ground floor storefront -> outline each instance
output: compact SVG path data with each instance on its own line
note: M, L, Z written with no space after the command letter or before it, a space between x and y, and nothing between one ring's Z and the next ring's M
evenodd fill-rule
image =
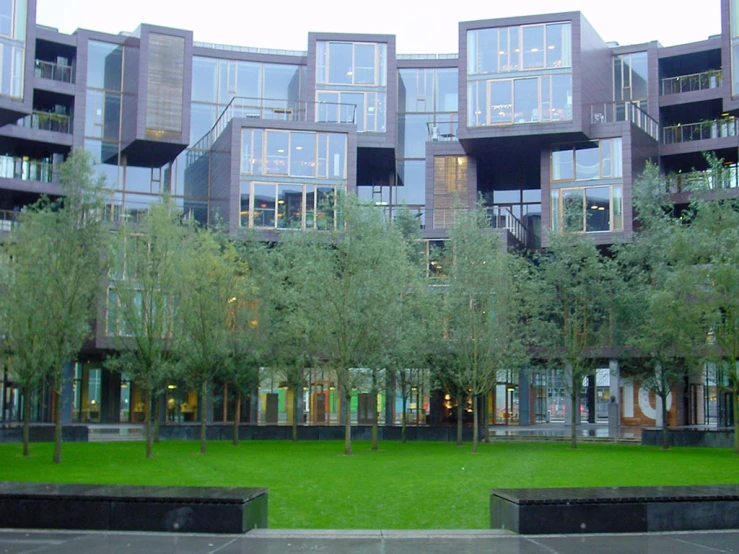
M301 387L291 387L275 372L263 371L258 386L245 391L228 382L212 382L204 405L200 395L184 381L169 380L151 404L154 417L164 424L174 425L199 421L204 410L208 423L234 422L262 425L291 425L296 410L297 422L302 425L341 425L348 419L355 425L379 424L388 426L407 425L454 425L461 415L464 424L472 424L475 401L480 424L505 427L568 423L574 416L578 423L606 423L636 427L662 424L659 400L640 380L622 374L615 360L606 361L584 380L577 392L577 406L571 410L573 396L567 387L561 370L541 369L499 373L498 380L487 394L474 397L464 391L448 391L435 386L427 370L410 370L383 376L376 387L362 386L373 379L357 379L348 401L340 390L336 376L326 369L306 370ZM66 366L62 400L63 423L104 424L134 424L144 422L150 405L146 391L128 376L105 368L101 360L94 359ZM725 377L714 371L705 371L702 376L674 389L667 398L669 425L732 426L731 394L724 385ZM25 397L6 371L0 386L0 422L22 421ZM32 422L53 422L54 400L49 387L41 387L29 397Z

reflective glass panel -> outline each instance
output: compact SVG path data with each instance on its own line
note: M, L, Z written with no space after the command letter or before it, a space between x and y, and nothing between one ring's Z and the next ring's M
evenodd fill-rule
M400 140L399 158L425 158L425 146L428 136L428 130L427 123L431 121L430 116L423 114L407 114L399 117L399 127L398 132Z
M347 174L346 167L347 136L343 134L338 134L334 133L329 135L329 177L337 179L345 179Z
M192 78L192 102L198 102L196 101L216 103L217 74L218 60L211 58L197 57L193 57Z
M398 163L398 186L395 192L396 196L395 202L398 204L425 204L425 160L405 160Z
M546 26L546 46L547 50L546 55L547 67L551 68L564 67L571 67L571 25L568 23L561 24L550 24Z
M585 188L586 215L586 231L591 232L610 231L610 187L598 187L596 188Z
M504 81L496 81L490 82L490 123L511 123L513 119L512 81L506 80Z
M567 232L583 232L583 191L580 189L573 190L566 190L562 192L563 231Z
M574 177L574 167L573 148L570 146L554 146L552 153L552 181L565 180L572 180Z
M119 45L95 41L88 41L87 87L112 90L121 90L121 80L123 56L123 47Z
M264 64L264 88L263 95L265 99L265 106L270 106L268 99L299 101L300 97L300 75L299 66L278 64ZM277 104L278 108L284 106L284 102Z
M590 143L580 143L575 146L576 180L581 180L596 179L600 177L600 168L599 149L597 141Z
M334 84L352 84L352 43L329 42L329 83Z
M253 219L255 227L275 227L275 204L276 200L275 196L276 190L276 185L255 185L253 186L254 192L254 210Z
M539 78L529 78L527 79L516 79L514 82L514 104L515 110L514 119L516 123L539 122L538 95L538 88Z
M454 112L458 111L458 73L457 69L449 68L451 69L436 69L436 95L435 110L438 112Z
M267 166L265 173L275 175L288 175L288 149L289 135L287 132L273 131L266 131L267 138L266 159Z
M0 35L12 37L12 30L13 4L14 0L0 0Z
M237 77L237 85L236 92L237 96L251 98L261 98L262 82L261 84L262 71L261 64L253 62L246 62L242 61L238 62Z
M554 75L551 77L552 83L552 120L572 120L572 81L571 74L565 75Z
M302 228L303 212L303 189L302 185L286 185L282 184L278 186L278 214L277 227L284 229L298 229Z
M241 184L240 211L240 227L249 227L250 201L251 183L248 181L242 181Z
M523 50L522 55L523 69L537 69L545 67L544 58L545 60L544 35L544 26L539 25L522 27Z
M315 137L314 133L291 132L290 176L303 176L314 177L316 170L315 165L316 160Z
M358 43L354 45L354 84L376 84L375 71L375 44L368 44Z

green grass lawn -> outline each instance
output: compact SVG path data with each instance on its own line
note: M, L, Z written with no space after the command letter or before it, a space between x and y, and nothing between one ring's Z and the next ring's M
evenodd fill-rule
M567 444L534 442L482 444L478 455L473 455L469 444L461 448L451 443L382 443L380 451L372 452L368 442L354 442L354 457L343 456L343 441L317 442L246 441L236 448L229 442L209 442L209 453L200 455L198 442L168 441L155 445L154 458L146 461L142 442L104 443L65 443L62 465L52 465L52 443L32 444L31 457L21 458L21 444L0 444L0 480L70 483L265 487L269 489L269 527L277 528L429 529L486 528L489 524L489 492L490 488L726 484L739 484L739 458L731 449L677 448L665 452L652 447L584 444L572 451Z

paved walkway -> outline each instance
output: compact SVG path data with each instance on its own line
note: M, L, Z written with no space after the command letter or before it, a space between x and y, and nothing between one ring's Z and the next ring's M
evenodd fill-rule
M254 531L244 535L177 535L158 533L116 533L0 530L0 552L10 554L72 553L77 554L120 553L237 554L278 554L296 552L320 552L324 554L448 554L597 554L602 553L633 554L698 554L739 553L739 530L727 531L602 535L518 536L496 531L477 530L461 531L328 531L267 529Z

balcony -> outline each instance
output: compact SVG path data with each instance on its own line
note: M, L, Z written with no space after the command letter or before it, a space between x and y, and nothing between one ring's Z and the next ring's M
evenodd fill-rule
M722 73L719 69L705 72L661 79L661 90L660 94L663 96L712 89L721 87L723 82Z
M499 206L485 207L487 221L489 226L494 229L506 230L523 245L528 245L528 231L525 226L512 212L510 208ZM466 208L439 208L427 211L425 215L425 229L449 229L454 223L457 217L470 213L471 210Z
M700 171L698 170L669 175L666 178L668 191L674 193L688 192L698 190L734 189L739 188L739 165L729 163L725 163L717 173L709 169Z
M10 231L18 225L17 217L19 212L8 210L0 210L0 232L6 232Z
M720 119L687 124L680 124L673 126L664 127L662 130L663 139L661 144L674 144L702 140L714 139L726 137L733 137L739 135L737 121L734 117Z
M67 134L72 134L72 123L71 116L47 112L35 111L33 113L17 121L16 125L20 127L49 131Z
M650 116L636 104L632 102L613 102L607 103L591 105L591 124L594 125L619 122L630 122L642 130L654 139L659 141L659 125L657 121Z
M15 179L26 181L34 181L46 183L54 183L53 166L51 162L40 160L35 160L24 157L0 156L0 178Z
M74 83L74 70L72 66L58 64L53 62L49 62L37 59L35 62L35 77L40 78L47 79L64 83Z

